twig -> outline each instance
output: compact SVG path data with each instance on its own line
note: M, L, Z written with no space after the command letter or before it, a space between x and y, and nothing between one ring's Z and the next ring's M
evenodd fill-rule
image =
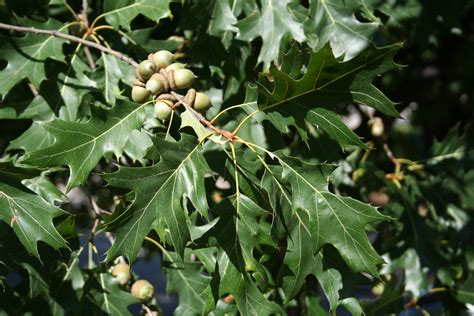
M114 56L123 61L135 67L138 66L137 62L131 58L119 52L88 40L82 39L78 37L67 34L61 32L49 30L39 29L32 27L24 27L12 25L8 24L0 23L0 29L4 29L12 31L24 32L38 34L47 35L65 39L75 42L80 43L86 46L91 47Z
M88 0L83 0L82 3L82 8L80 16L87 26L89 26L88 18L87 13L88 15Z
M83 49L87 60L89 65L92 70L95 70L96 68L95 62L89 49L86 45Z

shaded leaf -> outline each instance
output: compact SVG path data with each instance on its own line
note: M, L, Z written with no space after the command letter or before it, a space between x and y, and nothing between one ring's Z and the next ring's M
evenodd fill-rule
M64 61L64 55L62 51L62 45L68 41L62 39L29 33L21 37L11 37L4 41L0 47L0 59L7 60L7 65L0 73L0 95L5 96L10 89L23 79L28 79L38 89L40 84L46 77L44 66L45 60L49 58L59 61ZM46 23L40 23L27 19L23 19L19 18L19 22L25 26L29 26L43 29L54 30L65 32L61 23L50 18Z
M57 231L52 222L55 217L65 214L65 212L54 206L45 202L42 198L32 194L24 192L11 186L0 182L0 219L13 228L18 237L29 253L39 258L37 246L38 241L43 241L56 249L67 246L65 241Z

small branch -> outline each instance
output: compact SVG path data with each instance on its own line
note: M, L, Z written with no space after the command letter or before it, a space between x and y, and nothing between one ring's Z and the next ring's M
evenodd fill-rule
M95 70L96 68L96 66L94 60L90 51L88 47L86 46L84 46L84 53L88 62L89 65L92 70Z
M69 40L75 42L80 43L86 46L91 47L114 56L123 61L135 67L139 64L131 58L119 52L96 43L67 34L61 32L49 30L39 29L31 27L24 27L12 25L8 24L0 23L0 29L4 29L12 31L24 32L52 36Z
M82 3L82 8L81 13L80 15L82 19L87 26L89 26L88 17L88 0L83 0Z

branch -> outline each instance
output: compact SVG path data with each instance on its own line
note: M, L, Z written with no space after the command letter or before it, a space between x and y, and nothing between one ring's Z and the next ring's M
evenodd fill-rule
M119 52L96 43L67 34L61 32L41 29L39 29L32 27L24 27L12 25L8 24L0 23L0 29L4 29L12 31L24 32L52 36L69 40L75 42L80 43L86 46L94 48L108 54L112 55L125 62L135 67L139 64L131 58Z
M82 3L82 8L80 16L81 16L84 22L87 26L89 26L88 17L88 0L83 0Z

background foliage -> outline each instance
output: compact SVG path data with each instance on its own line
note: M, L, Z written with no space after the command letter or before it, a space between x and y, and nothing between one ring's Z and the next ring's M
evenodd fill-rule
M473 98L471 89L474 45L473 1L371 0L166 1L140 0L66 1L0 0L0 18L3 23L61 32L96 42L140 61L161 48L175 52L199 77L196 88L209 94L215 106L205 114L208 120L219 114L214 126L238 134L233 141L209 132L188 109L166 124L155 119L151 105L131 103L129 96L135 73L134 67L108 53L57 37L3 30L0 48L0 314L140 314L142 307L108 272L114 262L127 261L133 266L133 279L148 278L157 288L157 296L142 309L145 313L161 309L164 314L190 315L200 314L289 315L420 313L459 315L474 305L474 257L472 221L474 202ZM384 133L373 130L383 122Z

